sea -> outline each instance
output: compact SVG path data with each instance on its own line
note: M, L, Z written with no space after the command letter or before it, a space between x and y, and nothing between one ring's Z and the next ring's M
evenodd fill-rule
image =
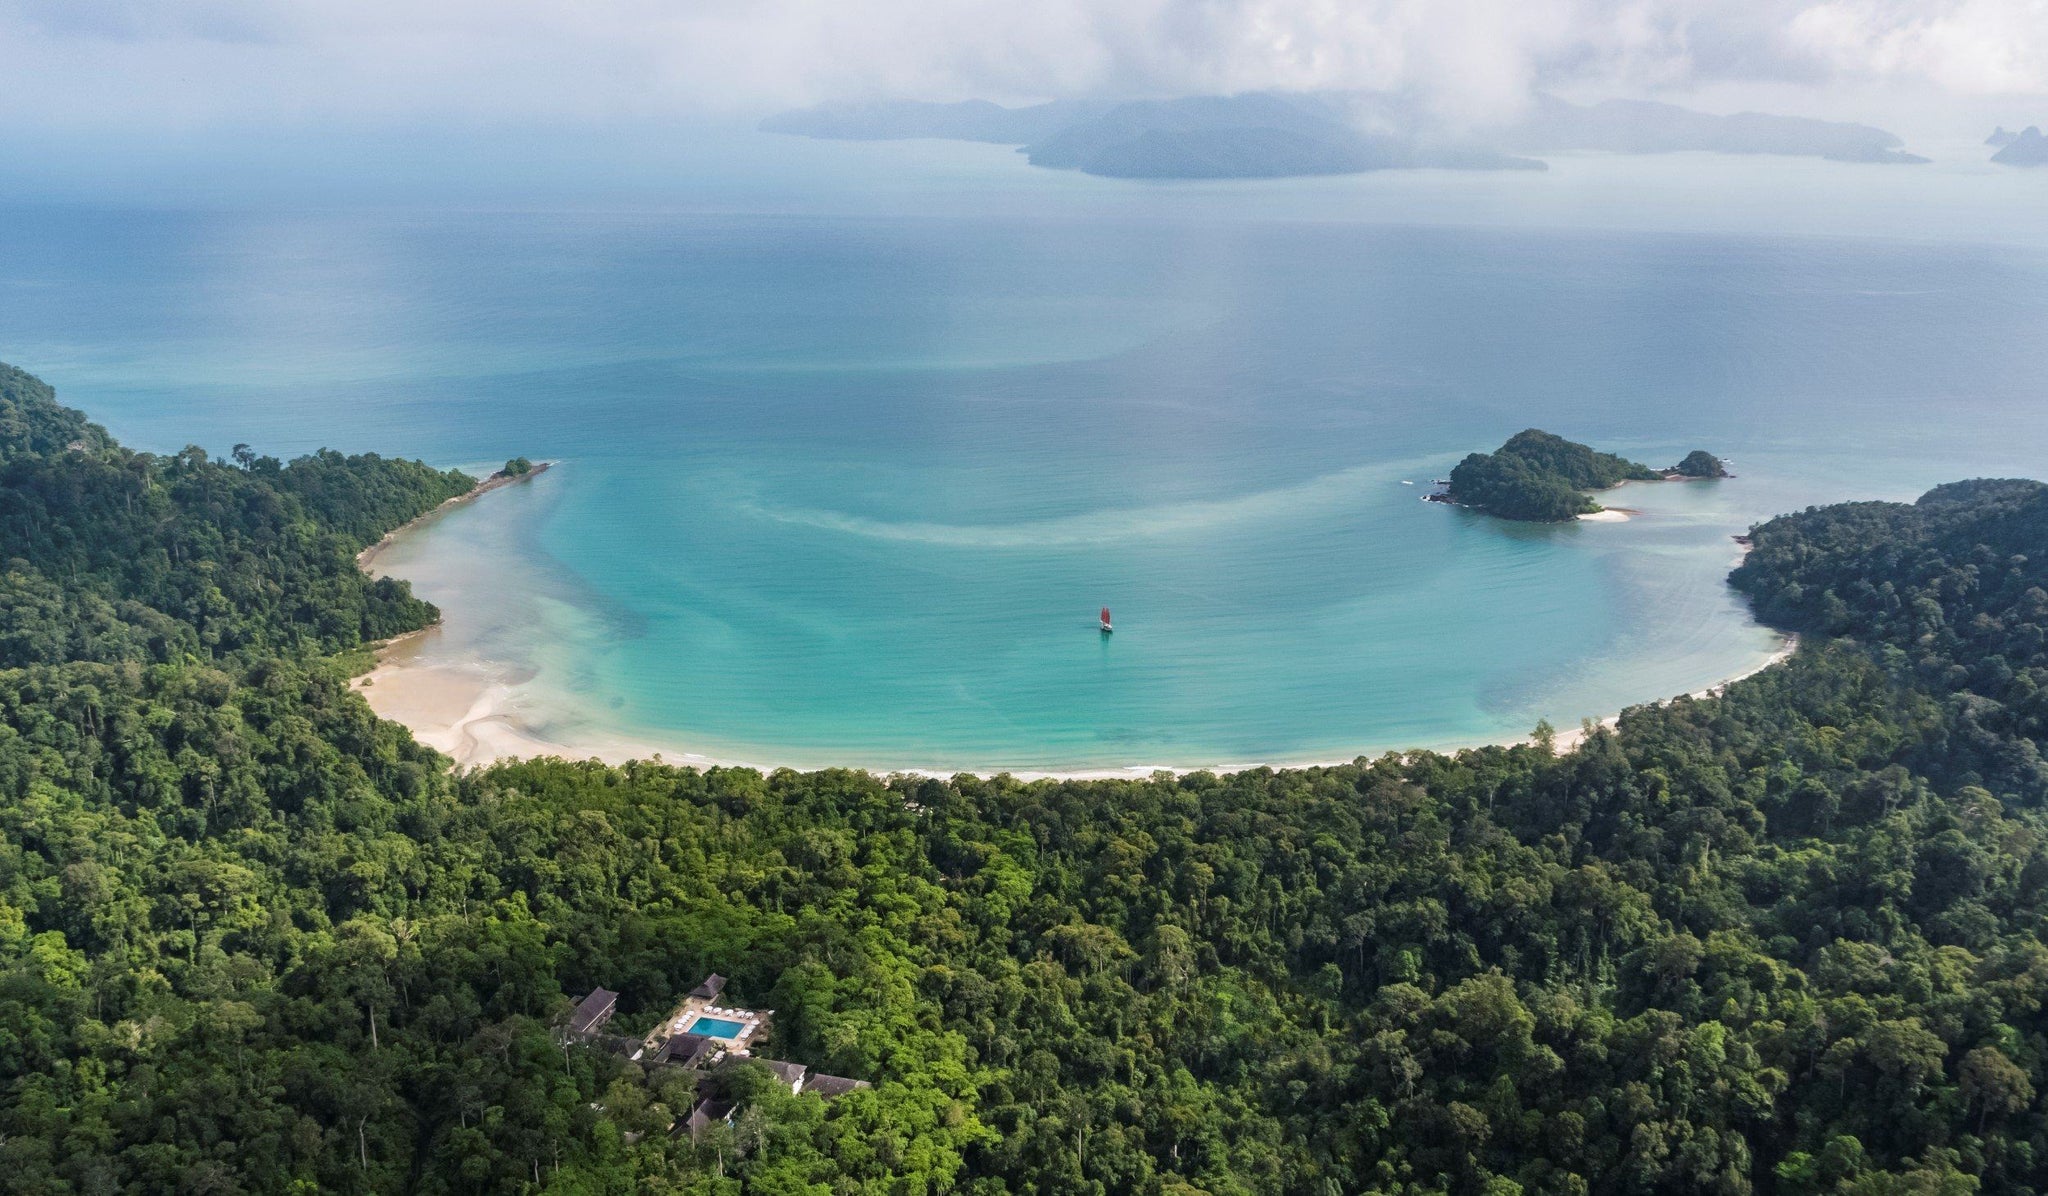
M1779 643L1724 582L1753 523L1819 502L1908 499L1952 478L2048 474L2048 175L1999 170L1972 159L1915 168L1694 155L1563 158L1544 174L1414 173L1268 182L1136 184L1033 169L999 146L821 144L763 135L725 166L618 203L17 203L0 208L0 357L41 375L133 447L376 452L487 471L515 454L556 463L544 475L433 519L379 560L445 611L421 659L489 677L535 735L571 745L601 732L704 757L772 765L1039 771L1225 767L1498 742L1714 685L1758 666ZM1731 461L1732 480L1627 486L1601 500L1635 512L1628 521L1525 526L1421 500L1457 462L1533 426L1660 466L1702 447Z

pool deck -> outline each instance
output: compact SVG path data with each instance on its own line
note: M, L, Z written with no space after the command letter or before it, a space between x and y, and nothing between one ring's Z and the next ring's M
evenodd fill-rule
M693 1028L697 1017L707 1017L739 1023L743 1028L738 1035L731 1037L706 1035L726 1044L732 1051L748 1054L753 1043L766 1037L773 1011L759 1011L722 1006L713 999L692 995L685 998L672 1013L654 1028L644 1041L644 1048L651 1052L657 1049L671 1036L684 1032L703 1033Z

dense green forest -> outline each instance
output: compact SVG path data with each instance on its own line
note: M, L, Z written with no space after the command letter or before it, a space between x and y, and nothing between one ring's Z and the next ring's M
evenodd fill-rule
M1642 707L1561 757L1543 745L1398 755L1336 768L1073 783L526 762L458 775L351 694L337 653L432 616L399 585L362 580L351 552L468 483L412 464L325 455L289 464L132 455L10 374L0 434L9 595L0 706L0 1187L19 1192L1098 1193L1612 1193L1959 1194L2048 1188L2048 944L2042 940L2048 832L2048 486L2002 481L1943 487L1917 503L1822 508L1766 523L1735 581L1768 619L1807 633L1797 657L1708 699ZM688 1081L552 1035L571 999L601 984L621 991L619 1025L643 1030L707 971L729 975L733 1001L775 1009L775 1054L875 1084L827 1103L746 1068L728 1078L741 1112L697 1141L665 1132L693 1097Z
M1625 481L1659 481L1669 473L1689 477L1724 477L1721 461L1703 450L1695 450L1669 471L1660 471L1532 427L1514 435L1492 454L1472 453L1453 469L1443 499L1508 519L1542 522L1562 522L1602 509L1585 492L1611 488Z
M1682 478L1720 478L1729 476L1725 463L1717 456L1704 450L1692 450L1672 468L1672 472Z

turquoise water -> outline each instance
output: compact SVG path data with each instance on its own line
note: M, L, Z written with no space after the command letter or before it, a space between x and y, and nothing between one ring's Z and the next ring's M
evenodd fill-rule
M709 1037L725 1039L736 1039L745 1029L744 1024L736 1021L706 1017L698 1017L687 1027L687 1031Z
M1883 227L1911 217L1857 207L1855 174L1819 174L1846 227L1866 216L1884 236L1817 238L1796 201L1797 230L1730 234L1702 211L1659 210L1626 229L1571 226L1569 193L1589 184L1569 163L1545 177L1490 181L1502 224L1427 224L1433 211L1473 218L1463 179L1115 191L988 158L924 201L913 188L780 214L658 212L210 214L34 208L0 218L0 357L39 371L133 444L298 453L325 444L473 465L523 453L561 466L441 520L384 559L449 615L424 655L509 685L529 730L567 742L598 732L732 760L888 767L1132 767L1341 758L1372 749L1487 741L1698 688L1755 665L1773 645L1722 584L1737 532L1774 512L1851 497L1905 498L1955 476L2040 472L2048 431L2048 259L2040 248ZM1702 446L1735 460L1737 481L1628 488L1611 501L1646 512L1630 523L1515 527L1417 500L1459 457L1534 424L1659 464ZM1657 195L1680 195L1683 165L1656 166ZM1520 202L1515 187L1550 225L1505 220ZM1115 636L1094 630L1101 605L1115 609ZM1925 175L1943 195L1969 182Z

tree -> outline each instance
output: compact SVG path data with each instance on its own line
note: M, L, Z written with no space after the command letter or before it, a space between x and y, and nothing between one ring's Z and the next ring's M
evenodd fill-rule
M1680 476L1691 478L1719 478L1728 476L1724 462L1714 455L1704 450L1692 450L1672 470Z
M1989 1116L2021 1112L2033 1103L2035 1091L2025 1071L1994 1047L1985 1046L1973 1049L1965 1055L1958 1069L1958 1082L1968 1102L1978 1110L1977 1125L1980 1134Z

